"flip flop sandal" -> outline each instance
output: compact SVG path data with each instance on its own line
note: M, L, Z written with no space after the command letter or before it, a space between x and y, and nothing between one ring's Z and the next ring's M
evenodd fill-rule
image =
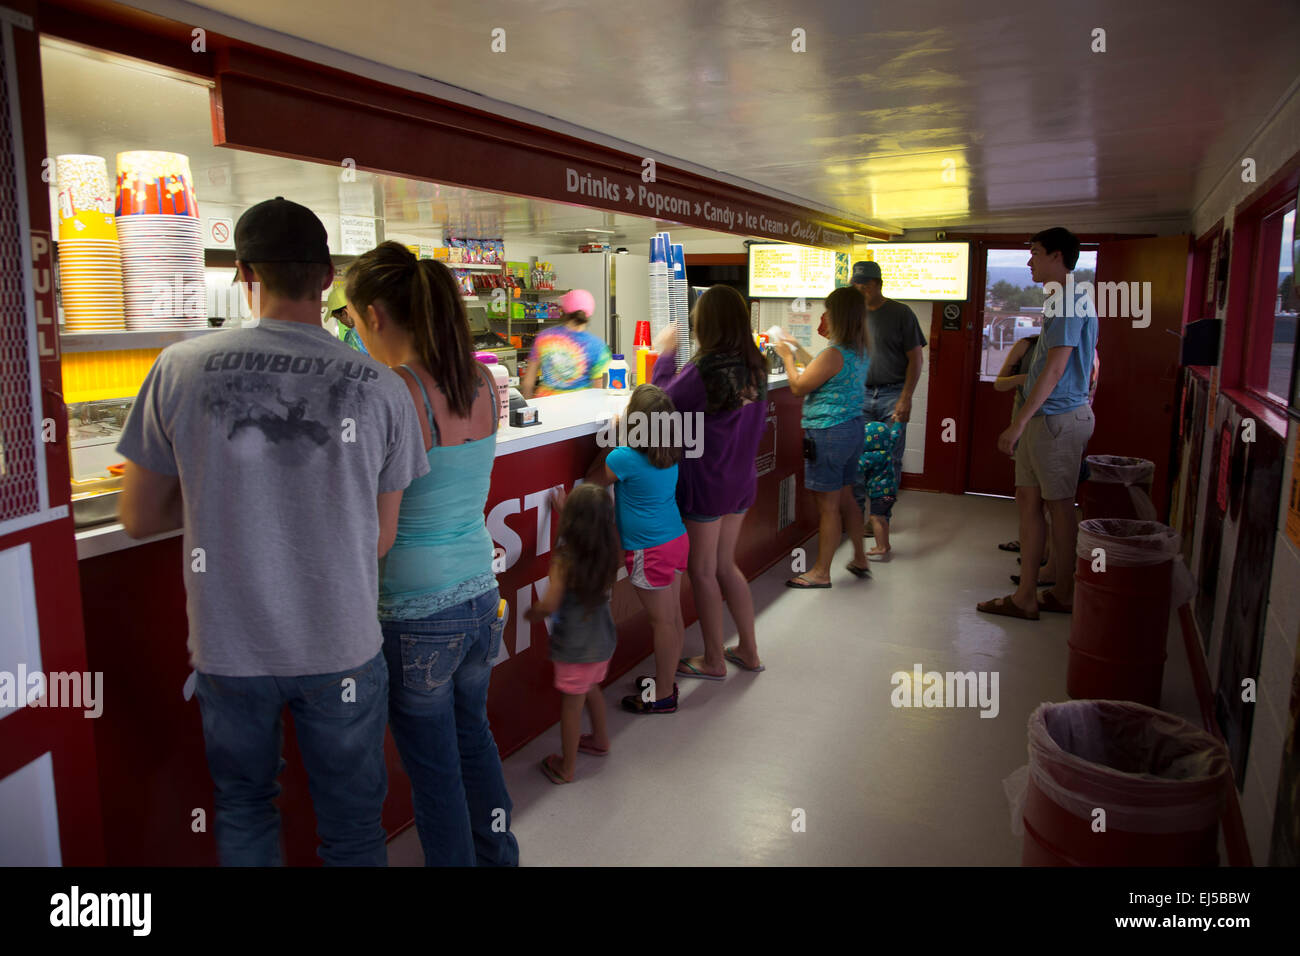
M832 587L832 583L808 583L803 581L799 578L794 578L784 582L787 587L795 589L828 589Z
M594 735L589 734L580 735L578 748L579 752L591 755L600 756L608 756L610 748L600 749L594 746Z
M1004 551L1016 553L1020 552L1020 544L1018 540L997 545L998 549Z
M1042 588L1049 588L1054 586L1056 582L1050 581L1039 581L1038 586ZM1009 575L1013 584L1020 585L1020 575Z
M564 778L560 769L551 762L562 762L560 755L550 754L540 762L540 768L544 775L554 784L565 784L573 782Z
M1065 614L1072 614L1072 605L1065 605L1058 600L1050 591L1044 591L1038 597L1038 605L1040 612L1045 612Z
M727 674L719 675L715 675L704 672L694 665L690 663L689 659L681 659L678 663L678 667L676 671L676 676L683 678L692 678L715 681L721 681L726 679ZM686 670L682 669L684 666Z
M1040 567L1045 567L1047 564L1047 559L1045 556L1040 562ZM1019 565L1022 563L1020 558L1017 558L1017 564Z
M743 670L756 673L761 672L765 670L765 666L760 663L757 667L749 667L738 655L735 648L726 648L724 651L724 656L726 660L738 666Z
M870 569L859 567L850 562L846 567L846 569L860 579L870 579L872 576Z
M1027 620L1039 620L1039 615L1036 609L1032 614L1023 610L1013 603L1010 595L1004 598L992 599L977 605L977 611L992 615L1005 616Z

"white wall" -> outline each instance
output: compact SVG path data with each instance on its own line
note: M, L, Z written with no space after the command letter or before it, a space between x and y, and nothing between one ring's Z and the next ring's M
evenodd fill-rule
M1225 217L1225 227L1229 226L1235 207L1275 173L1291 157L1300 151L1300 79L1275 108L1272 115L1243 148L1237 151L1237 157L1227 169L1210 169L1201 171L1197 178L1196 199L1192 215L1191 230L1197 237L1210 229L1221 217ZM1243 182L1241 161L1248 158L1255 160L1254 182Z
M1289 713L1291 683L1297 664L1297 636L1300 632L1300 553L1284 531L1292 468L1300 427L1289 419L1286 458L1262 648L1258 692L1244 784L1240 801L1254 864L1267 865L1271 844L1283 749L1292 718ZM1300 150L1300 80L1246 145L1237 151L1238 160L1227 169L1208 169L1199 176L1190 229L1200 236L1222 218L1225 229L1233 229L1236 207ZM1235 542L1224 541L1216 590L1216 617L1210 637L1209 657L1211 680L1217 677L1217 662L1222 650L1222 632L1227 606ZM1218 442L1210 439L1218 432L1208 431L1202 448L1201 475L1209 475L1210 455L1218 453ZM1198 519L1191 564L1194 573L1199 570L1205 523ZM1240 158L1255 159L1255 182L1244 183L1241 179ZM1205 515L1209 486L1202 480L1197 515ZM1241 296L1244 290L1230 287L1229 297Z
M549 261L548 257L557 254L578 252L578 244L570 240L552 239L533 239L523 240L507 238L504 243L507 261L527 261L534 256L544 261Z
M933 307L933 303L926 301L907 301L903 303L911 308L916 315L927 344L923 349L922 369L913 397L913 401L906 441L903 463L904 472L918 474L924 472L924 451L928 417L927 413L930 364L930 329Z

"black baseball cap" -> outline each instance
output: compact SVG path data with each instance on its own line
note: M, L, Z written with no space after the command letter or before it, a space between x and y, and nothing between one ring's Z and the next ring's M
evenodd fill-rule
M851 284L859 284L871 280L883 280L879 264L871 260L863 260L854 263L852 273Z
M322 221L308 208L279 196L257 204L245 211L239 219L234 229L235 259L247 263L299 262L331 265L327 233Z

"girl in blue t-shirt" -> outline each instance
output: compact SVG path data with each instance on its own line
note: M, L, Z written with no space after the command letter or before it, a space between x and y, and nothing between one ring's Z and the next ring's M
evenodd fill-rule
M654 637L656 671L652 687L647 685L649 677L638 677L636 683L639 693L623 698L623 708L637 714L675 713L678 697L674 677L684 644L684 625L680 602L681 576L687 569L689 541L676 501L678 465L682 455L684 422L666 393L656 386L643 383L632 392L625 414L626 445L613 449L603 461L598 460L588 478L596 482L615 486L616 517L628 573L642 604L650 616Z

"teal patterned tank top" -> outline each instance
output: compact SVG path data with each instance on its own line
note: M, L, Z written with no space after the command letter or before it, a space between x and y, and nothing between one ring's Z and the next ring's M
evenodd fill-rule
M870 360L866 351L860 354L834 343L833 348L839 350L843 359L843 366L839 372L813 392L805 396L802 413L802 424L804 428L827 428L861 416L865 397L865 386Z

